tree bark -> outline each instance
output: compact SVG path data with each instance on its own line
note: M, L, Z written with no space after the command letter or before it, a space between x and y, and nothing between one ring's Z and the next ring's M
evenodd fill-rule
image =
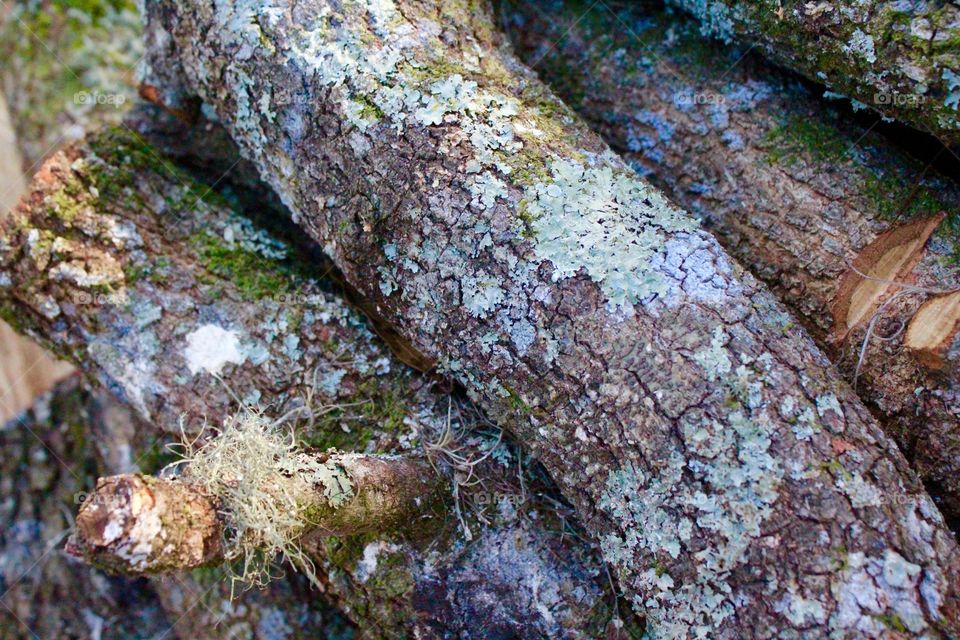
M69 512L76 508L87 480L96 467L95 451L85 427L93 403L75 377L60 384L21 418L0 431L0 553L0 638L7 640L33 638L125 638L137 634L144 638L163 633L170 626L159 601L146 580L109 577L68 557L60 548L70 526Z
M30 192L3 228L2 271L8 278L6 315L123 398L158 429L175 432L197 433L205 418L216 425L237 409L233 397L267 404L272 416L292 413L301 443L322 450L332 447L359 452L418 453L447 434L455 437L445 445L470 463L491 450L497 441L481 418L396 361L367 328L363 318L325 288L323 264L309 246L283 243L233 210L223 196L162 159L128 129L112 129L52 157L41 169ZM475 465L469 486L458 487L461 520L438 513L430 526L418 522L416 530L317 540L315 553L324 583L353 621L391 636L410 635L482 637L486 629L523 637L595 637L613 614L603 575L586 542L551 530L572 518L514 449L501 444L497 457ZM436 466L453 472L444 452L437 452ZM499 548L512 562L494 562L490 550ZM518 464L524 467L525 482L517 477ZM488 436L469 432L474 427L487 430Z
M916 314L923 303L943 297L919 290L905 297L902 285L877 286L852 269L934 291L960 287L956 265L960 246L955 215L940 223L930 241L914 243L930 229L916 223L960 207L960 190L954 181L938 176L876 134L865 135L863 129L830 109L785 75L754 57L739 60L741 52L703 43L690 20L674 20L654 10L623 9L617 15L599 10L588 20L577 21L583 10L579 2L545 4L511 3L502 14L520 55L638 171L683 207L701 217L726 250L782 298L851 382L872 409L923 479L939 506L953 523L960 514L960 428L957 411L960 394L949 349L932 359L905 344L906 332L896 333L897 326L941 326ZM960 311L947 309L937 315L948 326L938 342L950 345ZM849 326L850 304L840 313L842 299L851 300L853 288L859 288L857 320ZM900 253L907 257L906 264L891 260L894 270L869 258ZM862 358L861 350L871 319L879 318ZM899 243L885 241L893 232L904 234Z
M186 95L196 94L209 105L309 234L321 242L347 279L378 306L384 318L472 393L544 463L601 543L653 636L763 637L776 635L885 637L892 619L912 632L946 636L957 631L957 545L897 451L803 333L788 331L789 318L765 290L730 261L715 240L641 181L497 42L486 11L459 3L406 2L339 7L327 3L199 6L171 1L153 4L153 16L173 37ZM170 64L158 55L150 65Z
M798 0L764 0L757 2L734 0L669 0L668 4L682 8L699 19L702 33L729 43L735 40L757 47L772 60L885 115L893 117L938 137L946 144L955 146L960 139L960 11L954 3L877 1L855 5L839 2L802 2Z

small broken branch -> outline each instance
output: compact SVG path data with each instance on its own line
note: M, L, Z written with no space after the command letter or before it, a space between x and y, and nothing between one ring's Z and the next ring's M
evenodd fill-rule
M93 564L118 573L138 575L188 569L224 560L225 523L236 519L230 508L201 489L197 480L157 478L135 473L98 479L96 490L83 504L78 514L76 531L68 542L67 551ZM297 539L307 536L340 536L374 532L387 533L399 526L412 524L420 513L430 510L439 494L438 478L427 465L406 458L356 454L324 455L319 467L345 482L346 495L332 502L325 486L304 471L290 479L279 475L275 481L281 485L304 485L291 505L279 501L292 498L269 486L260 490L279 504L291 507L290 517L298 522L298 530L282 532ZM246 541L236 541L238 545L246 546Z

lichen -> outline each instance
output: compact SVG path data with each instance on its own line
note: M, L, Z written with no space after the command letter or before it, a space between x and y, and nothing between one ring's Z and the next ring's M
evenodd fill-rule
M197 450L192 443L185 444L183 479L217 501L225 522L224 556L227 560L242 559L240 572L232 576L233 580L248 584L262 585L270 579L273 560L279 554L319 585L313 563L300 546L299 538L310 525L310 511L318 505L317 490L322 491L327 507L336 510L355 495L352 481L342 468L334 462L324 462L298 449L295 437L257 411L245 409L240 414L229 417L211 440Z
M523 201L531 219L537 259L551 261L554 267L553 281L572 277L582 270L603 289L610 307L624 307L656 294L663 294L669 286L663 276L651 268L651 259L665 247L665 233L694 230L697 226L693 220L667 202L660 193L627 172L614 172L609 166L587 167L575 161L555 159L549 165L552 177L551 182L540 182L526 189Z
M206 324L197 328L186 336L186 346L184 350L184 358L192 376L202 371L215 375L219 375L225 365L230 364L240 365L247 359L241 347L239 334L235 331L225 329L215 324Z

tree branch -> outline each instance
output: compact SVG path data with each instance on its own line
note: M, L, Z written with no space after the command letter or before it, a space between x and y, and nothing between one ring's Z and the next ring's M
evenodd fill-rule
M283 243L233 210L224 196L168 162L128 129L111 129L50 157L0 235L0 270L4 275L4 314L120 396L159 429L178 434L181 416L186 432L197 434L205 420L219 425L237 410L233 396L267 404L271 416L286 416L302 444L317 448L422 455L422 443L446 443L463 461L446 463L446 454L438 451L436 463L454 487L458 471L472 486L459 486L462 521L441 513L412 533L366 534L306 541L329 590L358 623L380 625L391 634L475 633L480 624L511 634L593 638L612 616L591 550L583 541L547 529L569 516L563 509L527 493L517 474L517 454L501 450L511 462L506 468L489 458L479 463L496 437L470 433L487 423L398 362L322 278L325 263L304 243ZM487 551L500 545L516 562L491 564ZM465 574L472 576L468 591L459 582Z

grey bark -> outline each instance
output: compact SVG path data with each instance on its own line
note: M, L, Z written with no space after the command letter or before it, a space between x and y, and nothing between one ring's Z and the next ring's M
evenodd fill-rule
M858 374L856 389L910 461L950 521L960 516L960 389L953 373L959 370L949 352L940 361L918 358L897 328L910 325L922 303L939 296L922 290L895 300L882 310L862 361L861 352L872 311L839 342L835 341L835 304L852 263L881 234L960 207L960 187L909 156L878 133L870 133L803 89L792 77L735 48L703 42L692 21L668 16L652 7L621 9L615 14L599 8L580 21L584 7L578 2L518 3L503 6L503 20L520 55L640 173L699 218L737 260L766 283L785 301L850 382ZM930 242L918 248L919 261L900 282L936 291L960 287L957 266L960 245L956 214L952 213L939 226ZM902 286L889 286L878 302L904 291ZM943 312L942 320L956 323L956 313Z
M715 240L641 180L575 118L498 42L484 8L462 3L283 4L226 3L215 7L168 1L154 4L152 17L174 38L177 59L150 58L152 66L182 65L182 96L197 95L213 110L308 233L320 242L343 273L421 353L462 384L544 463L602 546L653 637L882 637L901 624L912 633L943 637L957 632L957 545L896 449L804 333L790 330L790 319L765 289L731 262Z
M5 315L117 394L157 429L177 434L197 434L205 419L216 425L237 408L233 398L261 404L275 417L292 411L298 436L305 446L374 453L418 453L449 430L448 447L471 461L492 450L498 434L477 413L399 363L366 327L364 319L325 288L324 269L309 246L283 243L233 210L225 198L166 161L127 129L110 129L91 138L88 144L56 154L45 164L2 234ZM526 637L594 637L614 615L602 571L588 544L563 532L570 510L549 499L549 490L515 449L499 443L497 455L476 466L457 503L462 519L437 511L429 523L411 523L411 531L317 540L315 556L329 592L352 619L389 637L418 633L432 637L481 637L489 630ZM436 453L436 466L453 473L444 453ZM497 561L488 554L495 548L503 552Z
M938 137L946 144L956 145L960 138L960 10L953 2L879 0L860 3L826 1L774 0L751 1L731 0L669 0L669 4L682 8L700 19L702 33L729 43L734 40L757 47L774 61L885 115L896 118Z

